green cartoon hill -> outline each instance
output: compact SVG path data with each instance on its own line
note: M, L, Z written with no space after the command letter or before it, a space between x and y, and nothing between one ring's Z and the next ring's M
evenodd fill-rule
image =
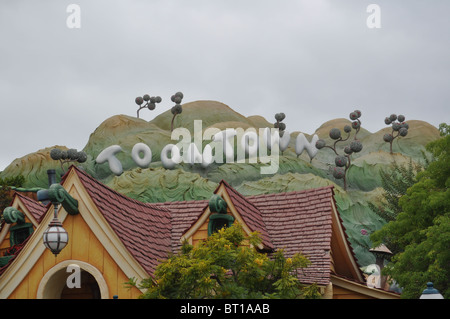
M348 172L348 190L344 192L342 182L335 179L330 172L334 164L334 153L329 149L321 149L312 161L305 152L297 158L295 151L295 139L300 132L291 132L291 140L288 148L279 159L279 169L275 174L261 175L260 168L267 164L259 163L236 163L212 164L205 169L197 165L181 163L172 170L163 169L160 154L164 146L177 143L171 139L170 127L173 114L169 110L148 121L125 115L112 116L99 125L90 136L83 150L88 156L87 161L79 166L93 176L117 191L144 202L179 201L197 199L208 199L220 181L224 179L244 195L291 191L331 185L335 186L336 201L349 237L361 266L373 263L374 259L367 249L370 244L368 237L361 234L363 228L370 233L382 226L384 221L368 208L368 202L377 202L381 193L380 170L388 168L394 162L407 164L411 161L417 163L424 163L425 144L440 137L438 129L426 122L414 120L408 121L410 134L400 139L396 139L393 145L394 154L389 154L389 145L383 141L383 135L389 131L389 126L374 133L365 130L363 113L363 126L358 136L364 146L361 152L353 155L352 161L353 165ZM221 130L228 128L256 129L274 126L266 119L257 115L245 117L223 103L212 101L197 101L184 104L182 113L175 118L175 127L187 128L192 134L195 120L202 120L202 131L214 127ZM1 178L23 175L26 181L24 188L47 187L47 169L54 168L60 173L64 173L59 163L51 159L49 153L54 147L65 149L70 146L52 146L15 160L0 174ZM117 154L124 171L122 175L116 176L112 174L107 163L98 164L94 161L100 152L111 145L120 145L123 151ZM148 168L141 168L136 165L131 156L131 150L136 143L144 143L152 149L152 161ZM330 128L338 128L342 130L345 125L351 125L350 119L336 119L325 122L311 135L304 133L309 142L315 133L328 142L332 141L328 135Z

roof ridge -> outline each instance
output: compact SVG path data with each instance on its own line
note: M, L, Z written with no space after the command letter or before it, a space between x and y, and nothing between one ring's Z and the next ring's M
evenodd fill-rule
M15 191L13 196L17 196L24 199L34 203L40 206L45 207L47 206L45 204L44 206L41 202L34 199L28 196L24 195L19 192Z
M252 198L266 196L274 196L282 194L285 195L289 195L306 193L310 193L322 190L331 189L334 196L334 190L335 186L333 185L326 185L328 186L316 187L318 188L313 188L302 190L297 190L286 192L270 193L262 194L258 194L245 196L248 200L248 198Z
M15 192L13 196L13 201L16 196L19 198L26 207L30 213L36 221L39 224L46 214L51 203L49 203L45 205L39 201L36 200L20 193L19 192Z
M259 211L260 211L258 207L255 206L252 202L248 200L248 198L240 193L236 190L230 185L225 181L223 180L224 185L226 190L230 190L235 194L243 199L250 204L256 209Z
M236 190L224 180L222 180L219 185L223 183L225 190L228 194L232 202L234 197L230 196L230 190L234 196L236 196L245 202L245 204L251 206L257 213L260 217L258 223L262 224L262 230L264 233L261 232L261 236L265 238L261 238L262 242L266 246L270 248L274 247L272 240L268 231L266 223L263 217L263 212L253 203L246 197ZM241 216L245 219L249 218L249 220L245 220L246 224L252 228L256 225L252 225L254 221L248 216L241 214L244 212L240 212ZM233 205L236 206L234 202ZM253 229L254 231L258 229ZM250 225L248 225L250 221Z
M69 170L73 170L82 185L98 209L124 246L141 266L151 275L156 268L158 260L167 258L167 254L172 250L171 245L172 219L171 211L165 207L144 203L124 195L112 189L88 174L88 173L74 166Z
M83 170L73 165L72 164L68 171L63 177L65 181L66 176L71 169L76 170L74 171L78 174L76 175L81 174L93 182L94 182L101 187L118 196L126 200L138 205L152 208L158 208L158 210L161 206L160 205L156 205L156 203L145 203L127 196L115 190L110 187L99 181L89 174ZM164 208L161 210L167 211L169 211L168 210ZM84 184L82 179L81 182ZM61 184L63 181L62 179Z

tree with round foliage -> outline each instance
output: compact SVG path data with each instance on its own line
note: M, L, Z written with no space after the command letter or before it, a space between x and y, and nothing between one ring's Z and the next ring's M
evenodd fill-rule
M283 136L284 132L286 128L286 127L285 123L282 123L282 122L285 118L286 117L284 113L278 113L274 115L276 116L275 117L276 121L274 124L274 128L278 128L280 137Z
M136 97L135 102L139 107L137 111L137 118L139 118L139 114L140 110L144 108L148 108L150 110L154 110L156 107L156 103L160 103L163 99L159 96L152 96L152 97L148 94L144 94L146 95Z
M175 118L177 115L182 113L182 107L181 103L184 96L182 92L178 92L171 96L171 101L175 103L175 104L176 105L171 108L171 112L173 115L171 123L171 131L173 131L174 127L174 122Z
M276 121L274 124L274 128L278 129L279 135L281 138L285 134L286 124L282 122L285 118L286 117L284 113L276 113L275 116ZM282 150L280 145L281 154L283 154L283 148Z
M298 253L286 258L283 250L277 250L270 259L265 253L258 252L256 247L262 241L256 232L246 237L240 224L233 224L214 233L205 240L194 246L184 243L179 253L173 255L157 266L153 277L144 280L138 285L132 278L127 284L145 289L145 293L139 297L143 299L245 299L278 298L286 299L297 298L320 298L321 296L316 285L302 285L297 276L299 271L310 264L309 260L304 256Z
M385 118L385 124L388 125L392 125L392 132L384 135L383 138L384 141L390 144L390 153L393 154L393 152L392 145L394 140L399 137L405 137L408 133L409 125L405 121L405 117L406 116L402 115L391 114L390 116Z
M344 139L342 136L341 130L337 128L332 128L329 133L331 139L336 140L332 146L326 144L326 143L322 138L316 142L316 149L330 148L336 154L335 161L335 166L333 170L333 176L337 179L343 179L344 189L347 190L347 183L346 176L347 172L351 165L351 156L353 153L357 153L361 151L363 147L361 141L357 139L357 135L360 130L361 126L360 116L362 115L360 110L356 110L350 113L349 117L352 121L351 125L344 125L344 131L347 135ZM354 139L344 149L344 154L338 154L336 147L338 143L347 141L350 137L352 130L356 130L355 131Z
M82 163L86 162L87 158L87 154L86 153L82 151L78 151L75 149L62 150L58 148L55 148L50 151L50 157L54 160L56 160L60 162L61 168L63 172L65 172L64 165L64 164L77 162L75 163Z

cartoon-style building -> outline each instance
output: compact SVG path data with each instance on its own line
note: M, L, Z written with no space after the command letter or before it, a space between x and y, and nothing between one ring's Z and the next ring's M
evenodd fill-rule
M56 257L43 243L43 235L53 217L53 205L46 205L16 192L11 207L0 229L0 298L20 299L63 298L137 298L142 292L136 287L128 288L124 283L135 277L138 282L151 276L159 262L165 259L170 252L177 252L185 239L194 245L216 229L234 222L240 223L246 233L258 231L262 238L261 245L256 248L269 254L276 249L284 248L287 256L301 251L313 264L300 272L299 279L304 284L317 283L324 298L400 298L398 294L379 289L367 287L364 276L357 263L335 204L333 186L300 191L244 197L223 180L213 194L226 202L226 209L219 215L211 210L209 200L202 200L148 204L131 199L109 188L73 165L62 179L61 185L77 203L76 211L67 212L63 205L59 206L58 217L69 236L69 243ZM69 288L66 283L71 264L81 268L81 288Z

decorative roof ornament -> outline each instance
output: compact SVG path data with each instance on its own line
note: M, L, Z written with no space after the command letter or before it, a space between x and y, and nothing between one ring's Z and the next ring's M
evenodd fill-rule
M13 207L6 207L3 212L3 217L6 223L9 224L18 223L16 224L21 224L25 223L25 218L24 214L15 208Z
M48 170L47 173L49 177L49 188L40 190L37 193L37 197L38 201L45 202L50 202L57 205L61 204L68 214L75 215L79 213L78 206L78 201L74 198L66 191L62 185L56 183L55 178L55 170Z
M212 235L215 232L225 227L229 227L233 224L234 220L233 216L227 214L227 203L220 195L214 194L209 201L209 206L211 213L209 217L208 230L208 236Z
M226 201L219 195L215 194L210 198L209 203L209 207L211 212L214 213L226 214L227 212L227 205Z

